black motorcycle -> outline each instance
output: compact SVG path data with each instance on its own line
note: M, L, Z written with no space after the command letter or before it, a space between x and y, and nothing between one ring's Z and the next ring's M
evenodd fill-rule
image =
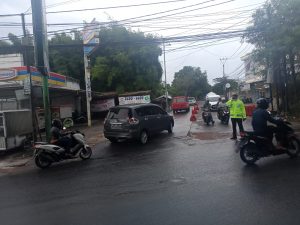
M209 109L207 108L203 108L202 119L203 117L204 124L205 122L208 126L211 122L213 126L214 122L212 118L212 115Z
M227 107L225 107L220 109L219 108L218 114L218 116L217 114L219 120L220 120L222 124L228 125L229 121L230 115L229 111Z
M291 123L279 119L280 123L277 126L277 132L275 132L275 136L278 143L280 143L280 147L274 145L270 139L266 137L259 136L253 132L245 132L245 134L242 138L240 144L240 156L243 162L249 165L251 165L261 158L266 157L279 155L286 154L293 158L297 157L300 151L300 142L294 131L291 127Z

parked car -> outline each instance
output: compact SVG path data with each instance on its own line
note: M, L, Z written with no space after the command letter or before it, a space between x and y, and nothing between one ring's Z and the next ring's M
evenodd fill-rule
M176 96L178 97L173 97L172 105L171 105L173 112L173 113L177 113L179 111L184 110L185 112L189 112L190 108L189 101L188 103L188 98L185 96Z
M196 101L195 97L188 97L188 101L190 106L196 105Z
M117 142L123 139L135 139L139 140L143 144L147 144L150 135L166 130L170 133L173 133L174 120L172 116L170 115L160 107L154 104L148 103L150 104L146 104L126 105L111 107L104 122L104 136L113 143Z

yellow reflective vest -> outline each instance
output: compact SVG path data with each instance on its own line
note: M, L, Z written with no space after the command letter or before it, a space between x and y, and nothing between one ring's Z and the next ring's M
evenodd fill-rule
M230 117L233 118L246 118L246 113L244 104L241 100L237 99L238 100L230 100L225 104L229 107L230 111Z

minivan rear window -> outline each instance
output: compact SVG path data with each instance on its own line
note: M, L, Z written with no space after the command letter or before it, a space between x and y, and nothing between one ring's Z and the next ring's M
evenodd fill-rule
M131 118L132 116L131 110L128 108L113 108L112 110L111 108L107 118L110 119L124 119Z

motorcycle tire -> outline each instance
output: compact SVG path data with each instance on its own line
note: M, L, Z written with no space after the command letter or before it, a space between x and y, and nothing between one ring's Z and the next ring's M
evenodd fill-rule
M255 151L257 147L256 146L255 144L250 142L242 147L240 151L240 156L241 160L247 164L247 165L251 165L255 164L255 163L259 158L254 151Z
M92 149L89 147L83 147L80 152L79 155L82 160L86 160L90 158L92 154Z
M50 165L53 163L47 159L40 154L37 154L35 157L35 163L37 167L44 169L50 167Z
M294 137L291 137L288 142L289 142L289 145L287 149L287 153L291 158L295 158L299 155L300 151L300 143L298 139Z

